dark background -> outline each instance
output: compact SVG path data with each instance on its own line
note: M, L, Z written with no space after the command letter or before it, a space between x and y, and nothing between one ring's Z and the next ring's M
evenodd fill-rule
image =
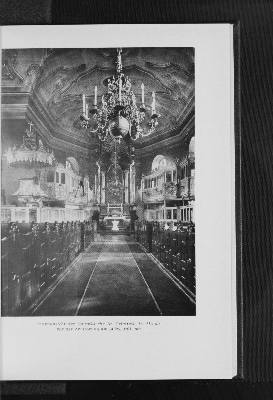
M273 399L273 320L272 305L273 277L272 242L273 210L272 203L273 193L272 182L273 126L272 122L273 72L272 60L273 56L273 1L233 0L164 0L51 0L2 0L0 8L0 25L62 24L167 23L219 23L240 21L240 42L241 134L241 161L242 177L241 181L242 203L242 224L243 320L243 351L240 356L243 361L240 375L232 381L172 381L120 382L53 382L49 385L45 383L2 383L2 389L7 398L13 393L32 394L39 393L42 399L53 398L48 394L67 393L63 398L108 399L208 399ZM240 119L237 108L237 121ZM240 259L240 245L238 249Z

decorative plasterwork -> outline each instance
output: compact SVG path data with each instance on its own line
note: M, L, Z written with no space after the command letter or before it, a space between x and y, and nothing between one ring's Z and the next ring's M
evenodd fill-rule
M48 195L42 190L40 186L40 182L35 178L23 178L25 179L20 179L20 184L19 188L16 192L11 195L15 197L20 201L26 204L40 204L42 200L48 197Z
M83 151L93 152L97 145L96 138L80 128L79 117L82 107L82 93L86 94L88 102L92 105L94 86L98 85L98 100L106 91L105 82L108 77L114 74L115 68L116 49L50 49L50 51L43 49L21 49L12 53L6 53L4 73L7 81L12 82L11 76L27 91L31 92L28 114L32 114L32 118L43 127L44 134L48 137L47 142L50 146L55 143L68 142L72 147L77 146ZM145 100L147 107L150 107L152 91L156 92L157 112L161 115L160 124L156 133L146 138L142 138L135 142L135 147L147 150L160 142L164 145L176 142L176 138L188 135L188 124L192 122L192 118L194 114L194 49L190 48L124 48L122 56L124 74L129 77L132 83L132 88L139 103L141 99L141 82L145 84ZM4 104L4 112L9 117L16 106Z
M10 85L16 86L14 85L22 85L23 81L23 77L18 73L16 69L18 62L18 50L14 49L10 49L6 50L3 50L2 55L2 81L5 83L6 80Z
M141 157L141 156L146 157L150 156L148 154L153 154L157 151L161 151L163 149L169 149L175 148L184 144L188 139L194 135L194 127L195 129L194 120L194 114L187 124L183 129L178 131L176 135L164 137L164 135L159 138L158 142L146 144L145 147L141 148L136 147L135 152L136 156Z
M45 60L42 72L37 82L35 90L39 93L49 113L61 130L67 131L67 136L71 135L81 137L78 121L82 103L81 94L85 93L88 101L92 104L94 86L98 85L98 99L105 93L105 80L114 73L116 49L68 49L55 51ZM149 97L154 89L156 93L158 111L162 116L156 139L163 134L171 133L179 127L181 115L186 111L188 115L188 103L192 104L194 93L194 67L192 50L174 49L123 49L123 66L124 74L128 75L132 83L132 88L139 101L141 97L141 83L144 82L146 90L147 105L149 108ZM149 139L142 139L141 143L145 144L156 140L149 137Z

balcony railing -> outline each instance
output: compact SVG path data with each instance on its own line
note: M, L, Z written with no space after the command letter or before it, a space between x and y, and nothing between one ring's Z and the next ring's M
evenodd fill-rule
M161 185L153 188L149 188L143 189L143 200L144 202L155 201L163 201L164 197L164 191L162 183Z
M37 223L48 222L50 223L57 222L80 221L81 222L88 220L92 217L92 210L81 210L77 209L46 207L36 208L24 207L2 206L1 209L1 223L14 222L20 222L18 223L27 222L39 222Z
M186 177L181 180L179 184L172 182L168 182L164 183L159 186L153 188L149 188L143 189L142 193L142 198L144 202L159 202L164 200L168 200L174 199L178 197L188 197L193 198L195 195L195 176Z

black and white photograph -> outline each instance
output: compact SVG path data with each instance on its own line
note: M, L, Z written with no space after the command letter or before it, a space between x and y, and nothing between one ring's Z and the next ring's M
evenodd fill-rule
M195 219L195 49L191 47L111 47L107 48L15 48L2 50L1 103L2 166L1 205L2 236L1 237L2 317L102 316L196 316Z

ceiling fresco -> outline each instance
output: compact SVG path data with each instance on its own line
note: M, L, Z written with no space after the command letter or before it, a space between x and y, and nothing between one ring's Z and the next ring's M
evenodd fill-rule
M21 91L29 90L33 98L37 99L51 123L51 134L72 143L79 139L83 147L90 148L97 142L94 134L88 133L81 127L79 118L82 111L82 94L85 94L89 107L93 107L94 87L98 87L98 103L107 90L107 78L115 74L115 63L118 49L110 49L26 49L15 51L7 50L3 57L5 68L1 70L5 75L5 80L2 79L2 86L13 86L12 78L17 82L13 84L21 87ZM130 78L133 90L136 96L137 104L141 105L141 82L145 84L145 105L150 108L152 100L152 92L155 91L156 103L156 111L161 115L156 132L149 136L140 138L134 143L135 147L143 147L157 142L168 136L172 136L181 133L188 121L194 119L194 48L122 48L122 55L123 73Z

